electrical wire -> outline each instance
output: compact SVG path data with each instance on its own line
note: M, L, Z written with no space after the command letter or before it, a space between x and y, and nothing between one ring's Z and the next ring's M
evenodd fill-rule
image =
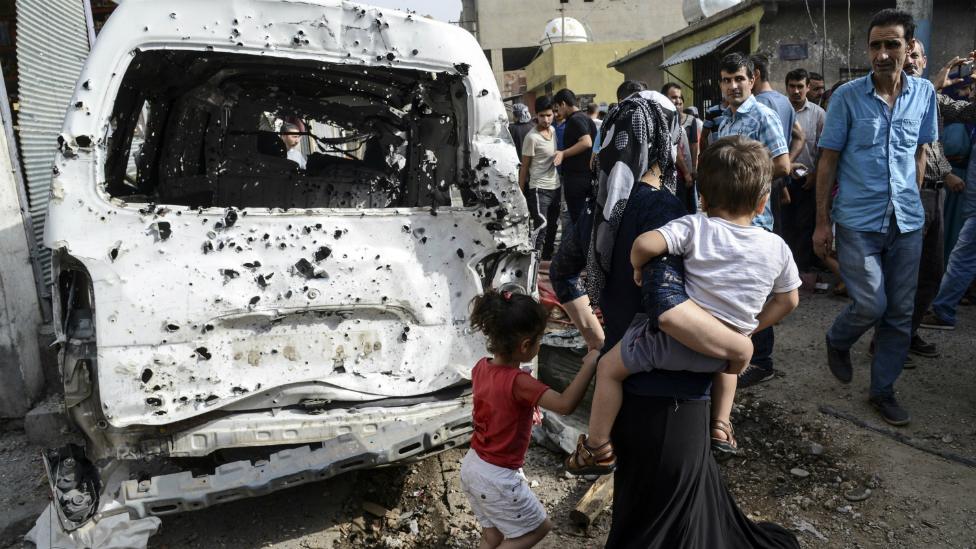
M827 45L826 18L826 0L822 0L822 7L823 27L822 25L823 38L821 52L821 72L820 74L826 78L825 74L825 56Z
M847 52L847 77L850 81L852 72L851 61L852 37L851 3L851 1L847 0L847 15L848 29Z
M812 13L810 6L809 0L804 0L805 7L811 26L812 35L816 38L817 32L816 25L813 18ZM820 73L823 77L825 59L826 41L825 43L825 39L821 44L821 52Z
M809 4L809 0L804 0L804 2L813 33L816 34L816 27L812 17L812 15Z

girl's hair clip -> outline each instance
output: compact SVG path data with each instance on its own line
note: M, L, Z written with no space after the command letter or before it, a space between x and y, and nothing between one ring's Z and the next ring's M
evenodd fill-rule
M507 301L511 301L512 296L512 292L510 291L503 291L501 294L504 300Z

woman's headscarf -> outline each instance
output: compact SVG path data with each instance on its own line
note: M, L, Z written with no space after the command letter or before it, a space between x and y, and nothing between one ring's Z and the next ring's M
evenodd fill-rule
M677 188L677 175L673 152L673 134L677 120L676 114L666 115L654 92L640 92L625 99L609 112L601 128L601 147L598 157L598 180L592 233L587 259L586 284L591 303L597 303L610 271L613 251L618 229L628 201L641 178L652 165L659 168L662 186L674 195Z

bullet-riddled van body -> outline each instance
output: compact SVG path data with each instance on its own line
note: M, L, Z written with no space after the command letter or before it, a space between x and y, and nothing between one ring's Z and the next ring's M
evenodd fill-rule
M85 438L84 452L75 447L48 453L55 482L67 458L78 471L74 485L57 486L64 528L76 528L107 504L105 492L116 484L115 501L135 517L180 512L362 468L418 458L466 441L470 431L470 370L484 351L484 341L468 327L469 300L489 286L534 292L535 270L526 205L517 185L517 159L507 132L507 119L491 69L474 37L460 28L415 15L335 1L191 0L126 0L102 29L79 81L59 141L44 243L55 252L55 311L68 416ZM217 464L211 471L166 473L185 459L207 457ZM90 498L64 506L68 489L78 489Z

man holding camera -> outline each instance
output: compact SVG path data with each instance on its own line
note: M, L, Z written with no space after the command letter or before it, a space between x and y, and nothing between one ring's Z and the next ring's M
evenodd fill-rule
M942 245L942 191L937 188L936 204L940 206L938 212L938 243L932 246L933 252L931 258L925 258L926 250L923 246L922 268L919 277L919 288L913 320L913 328L921 327L929 329L953 329L955 322L955 309L973 278L973 254L976 248L973 244L972 231L968 231L965 238L961 235L951 253L945 276L942 271L944 252ZM968 218L963 227L969 224L974 210L971 205L976 202L969 197L976 197L976 189L965 189L965 183L952 173L941 143L937 142L929 149L929 163L936 163L932 170L926 169L925 181L943 181L946 188L953 192L967 191L963 215ZM957 122L970 124L976 122L976 102L954 100L939 92L937 96L940 134L944 124ZM931 79L938 90L964 80L967 75L973 76L976 56L976 50L964 58L958 57L952 60ZM913 333L911 352L924 356L938 356L935 346ZM908 72L910 64L921 64L920 72L925 66L924 51L919 48L920 60L910 59L906 66ZM929 291L926 295L927 300L922 299L923 283ZM937 263L938 271L925 263ZM926 198L926 190L923 186L923 203ZM922 315L930 306L932 312ZM957 75L953 77L949 74L955 70ZM937 273L939 278L930 278ZM929 245L926 237L925 246Z
M953 173L940 140L926 146L926 167L920 192L923 207L925 211L925 223L923 227L923 242L914 312L912 322L912 338L909 350L911 354L924 357L937 357L939 354L935 344L926 341L917 334L924 315L936 297L944 272L944 228L943 205L945 198L945 189L957 193L964 189L964 181ZM955 101L939 92L937 98L940 138L945 123L970 123L976 121L976 103ZM912 49L905 62L904 70L908 75L920 77L928 64L921 41L913 40ZM937 75L933 82L939 91L946 84L951 63ZM904 367L913 369L914 365L909 355Z

